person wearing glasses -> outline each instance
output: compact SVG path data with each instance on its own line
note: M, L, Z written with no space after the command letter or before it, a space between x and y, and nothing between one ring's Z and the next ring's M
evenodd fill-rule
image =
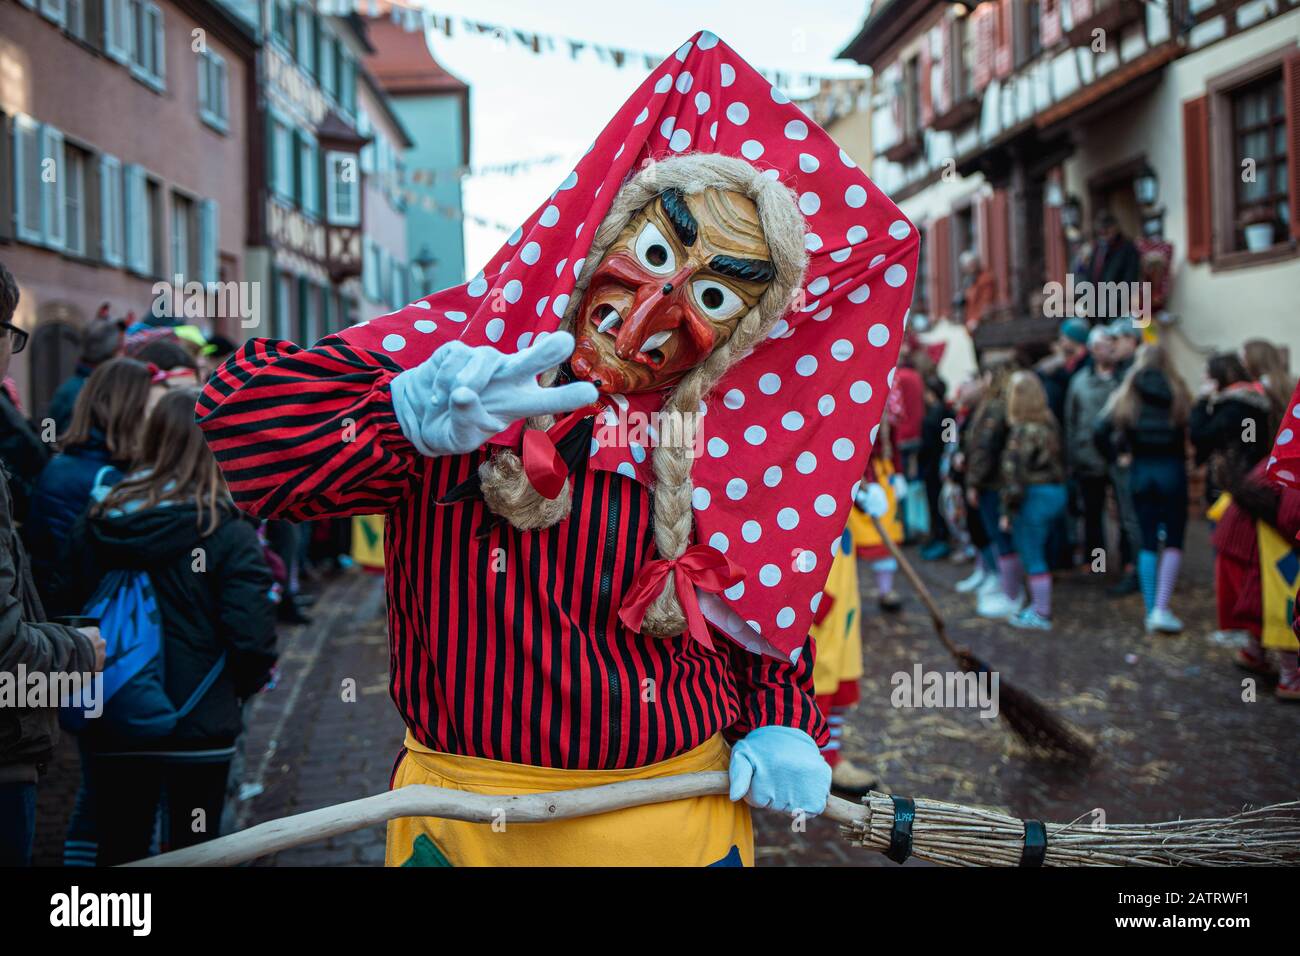
M85 673L103 669L105 645L96 627L79 628L48 622L35 588L27 555L16 531L6 471L0 467L0 672L15 674L23 667L29 675L40 671L49 678L61 673ZM37 777L51 758L58 735L57 714L53 708L0 706L0 866L30 865L35 827ZM18 289L10 273L0 265L0 380L7 374L11 355L26 344L26 334L11 323L18 300ZM0 399L9 414L8 397Z
M47 444L19 406L16 396L7 382L6 387L0 388L0 463L6 472L13 500L13 518L20 528L25 524L31 495L36 480L53 454L52 440ZM6 374L10 356L23 352L28 340L28 333L13 323L13 308L17 301L17 289L13 286L12 306L0 314L0 336L3 340ZM8 284L13 285L13 278L6 273Z

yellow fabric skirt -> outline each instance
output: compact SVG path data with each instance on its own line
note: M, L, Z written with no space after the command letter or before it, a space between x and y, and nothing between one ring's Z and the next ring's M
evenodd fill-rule
M810 632L816 648L814 667L814 688L818 696L836 693L842 682L856 680L862 676L861 610L857 563L850 535L844 535L851 541L847 551L842 545L833 560L824 589L823 601L829 600L833 602L822 621L813 625Z
M748 804L717 795L624 809L594 816L544 823L475 823L426 817L392 819L387 826L386 866L753 866L753 830ZM582 788L634 780L644 780L700 771L726 771L731 751L719 734L689 752L646 767L615 770L566 770L439 753L422 746L408 732L404 745L406 749L394 776L393 787L423 784L481 794L525 794Z

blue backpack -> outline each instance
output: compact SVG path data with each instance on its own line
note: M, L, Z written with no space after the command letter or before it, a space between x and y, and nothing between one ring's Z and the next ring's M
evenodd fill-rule
M174 707L164 688L164 641L157 599L147 572L116 570L106 574L82 613L100 620L99 628L106 645L102 687L102 714L96 719L118 736L145 738L163 738L172 732L180 720L190 713L218 678L227 659L224 652L181 707ZM87 717L92 689L83 689L81 699L65 700L60 709L60 724L71 733L85 731L92 718Z

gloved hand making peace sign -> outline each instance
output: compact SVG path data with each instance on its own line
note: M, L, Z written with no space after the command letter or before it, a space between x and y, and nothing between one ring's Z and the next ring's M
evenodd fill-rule
M519 419L546 414L561 414L597 401L596 387L583 381L548 388L538 385L536 376L564 362L573 352L574 339L568 332L555 332L515 354L506 354L490 346L471 347L454 340L438 348L426 361L397 375L391 383L393 406L404 435L423 455L434 456L469 453Z

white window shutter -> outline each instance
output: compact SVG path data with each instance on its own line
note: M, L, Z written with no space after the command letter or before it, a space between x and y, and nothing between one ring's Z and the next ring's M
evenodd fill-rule
M139 165L129 164L124 169L126 262L127 268L138 273L145 273L147 264L146 250L147 232L147 204L144 171Z
M165 86L166 71L165 52L165 34L163 13L159 5L151 3L148 8L147 19L151 26L149 35L153 43L154 58L151 64L154 76L160 85Z
M40 11L47 18L61 26L65 24L66 20L66 15L65 0L41 0L40 5Z
M100 247L102 260L107 264L120 267L123 262L123 193L121 165L117 158L108 154L101 154L99 161L100 222L101 226Z
M41 167L42 191L42 229L45 243L49 248L60 250L64 248L66 237L66 188L63 133L46 125L43 129L43 143Z
M198 107L200 115L211 111L209 83L210 65L210 59L208 53L202 53L195 58L197 66L198 94Z
M216 282L218 278L218 251L219 229L218 202L211 199L204 199L199 206L199 233L200 237L199 262L201 280L206 283Z

